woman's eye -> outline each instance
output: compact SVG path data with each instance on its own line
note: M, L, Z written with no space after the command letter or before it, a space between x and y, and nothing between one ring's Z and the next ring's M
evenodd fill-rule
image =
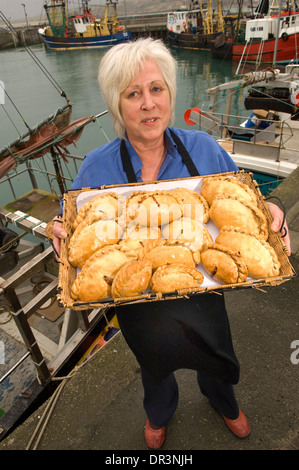
M129 98L137 96L137 92L135 91L131 91L133 92L130 92L128 96L129 96Z

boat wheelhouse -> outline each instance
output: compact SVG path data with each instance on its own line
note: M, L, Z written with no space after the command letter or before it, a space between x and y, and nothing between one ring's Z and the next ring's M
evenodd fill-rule
M39 29L40 36L48 49L57 50L67 50L76 49L95 48L114 45L132 39L132 34L119 25L117 17L117 1L106 1L104 16L98 20L95 15L91 14L88 5L88 1L82 1L82 13L68 16L68 2L62 2L59 0L51 0L51 3L44 6L47 16L50 25ZM109 17L111 7L113 11Z
M207 7L204 9L200 1L198 7L193 9L182 9L168 13L167 20L167 25L168 39L172 45L185 48L200 49L209 49L212 43L218 35L222 33L223 29L223 19L220 5L218 5L217 13L213 14L211 3L209 0Z

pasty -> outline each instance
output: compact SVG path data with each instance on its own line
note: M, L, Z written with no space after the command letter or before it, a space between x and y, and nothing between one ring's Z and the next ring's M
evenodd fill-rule
M170 265L162 266L157 269L154 273L150 281L150 288L153 292L158 293L168 293L183 289L194 289L200 287L204 279L203 275L193 267L182 264L172 264Z
M162 235L165 239L172 240L177 240L183 244L185 243L191 246L193 250L197 249L201 250L208 245L213 241L211 236L206 227L200 222L188 217L183 217L176 220L167 225L162 228Z
M118 194L113 192L108 193L100 194L95 197L83 205L79 210L75 220L72 225L72 229L74 232L78 225L82 222L85 217L94 215L98 216L98 219L115 219L119 217L122 211L123 207L123 200Z
M129 230L129 229L124 233L122 238L119 242L119 246L121 246L123 250L134 255L138 258L142 258L145 254L148 251L155 247L165 243L165 242L161 240L161 231L159 227L154 227L154 228L142 226L137 226L133 229Z
M248 276L255 278L260 278L271 277L279 275L280 269L280 264L276 253L272 246L261 237L257 235L253 235L249 232L233 227L226 226L221 229L216 241L216 242L230 249L239 253L247 265L248 271Z
M210 217L211 219L219 229L225 225L229 225L250 231L254 234L261 235L266 241L268 237L268 229L267 220L264 214L256 205L235 196L217 196L214 200L210 208Z
M130 261L123 266L116 274L113 281L111 289L111 294L114 299L124 297L132 297L140 295L147 289L150 279L152 275L152 265L150 261L145 259L137 260Z
M153 270L157 269L159 266L176 263L177 264L184 264L193 267L195 267L196 264L194 260L192 252L188 248L184 246L178 245L164 245L162 246L153 248L153 249L146 253L144 259L149 259L152 263Z
M126 208L128 221L133 220L138 224L145 226L160 226L170 222L182 216L183 211L182 202L168 191L150 191L146 192L134 192L127 200L127 206Z
M94 215L85 218L78 226L70 239L69 246L69 261L73 266L81 268L90 256L105 245L111 245L117 243L121 236L123 229L116 220L108 219L100 220Z
M234 177L226 176L222 176L213 176L204 178L202 183L201 194L206 200L210 207L214 199L214 198L220 195L226 195L224 196L232 195L239 196L248 201L252 203L257 203L257 197L254 191L247 185Z
M209 206L207 202L204 197L195 191L191 190L187 188L177 188L169 191L179 199L180 199L183 205L183 216L188 217L200 221L204 224L208 222L209 218Z
M207 250L201 253L201 260L204 267L209 274L217 281L231 284L245 282L248 274L248 270L245 262L237 252L231 250L224 246L217 244L211 244Z
M134 259L125 253L116 244L111 246L106 246L95 253L89 258L79 273L72 286L71 291L71 297L85 302L96 301L111 296L111 286L114 278L119 269L131 260Z

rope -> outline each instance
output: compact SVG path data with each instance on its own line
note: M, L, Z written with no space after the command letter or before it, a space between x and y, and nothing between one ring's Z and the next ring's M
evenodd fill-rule
M39 443L54 409L58 399L68 379L65 379L58 387L54 393L49 401L47 406L42 416L41 417L40 421L35 430L25 450L36 450ZM40 434L37 437L37 434L41 428ZM34 444L33 443L36 436L37 438Z
M23 155L16 156L13 152L10 147L10 145L3 147L8 150L14 159L16 163L16 164L20 164L34 156L34 155L39 153L45 150L50 146L47 142L44 146L41 146L32 152L28 154L24 157ZM67 137L68 135L72 135L80 129L80 125L73 130L73 131L68 133L63 136L59 136L59 135L51 142L51 146L59 145L60 141ZM52 131L51 129L52 135L53 138L54 136ZM33 132L33 133L36 132L36 128Z

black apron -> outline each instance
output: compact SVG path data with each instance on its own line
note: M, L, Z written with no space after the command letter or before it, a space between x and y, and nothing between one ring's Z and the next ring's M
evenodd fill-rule
M239 365L233 349L230 328L223 295L208 293L192 295L187 299L178 299L148 302L118 306L116 310L119 324L125 339L140 365L156 380L162 380L177 369L184 368L202 371L232 384L236 384L239 379ZM200 176L188 152L176 134L170 130L173 139L177 146L178 151L189 172L190 176ZM138 182L124 141L121 142L121 155L124 169L127 175L129 183Z

